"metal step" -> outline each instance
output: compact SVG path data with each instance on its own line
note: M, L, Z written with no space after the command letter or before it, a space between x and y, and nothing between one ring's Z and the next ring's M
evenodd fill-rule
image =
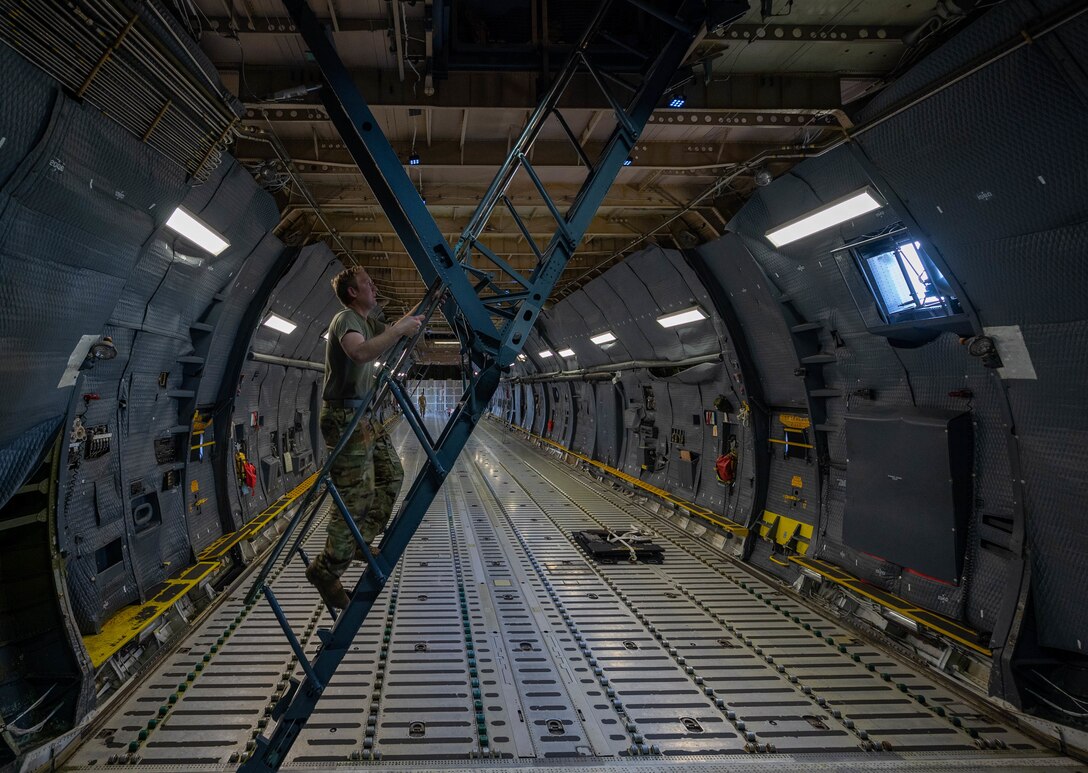
M821 322L806 322L791 326L791 331L796 334L805 332L816 331L824 328L824 324Z
M817 398L831 398L842 397L844 393L840 390L832 388L818 388L810 391L809 396Z
M214 325L206 322L194 322L189 325L191 331L194 331L202 333L209 333L214 331L215 327Z
M196 394L195 390L179 389L166 391L167 396L174 399L185 399L194 398Z
M814 425L814 429L819 432L836 432L843 428L841 424L824 423L826 424L818 424Z
M183 355L176 358L177 362L184 365L203 365L206 361L205 357L197 355Z
M800 363L807 365L819 365L835 363L837 359L835 355L825 352L820 352L820 353L800 358Z

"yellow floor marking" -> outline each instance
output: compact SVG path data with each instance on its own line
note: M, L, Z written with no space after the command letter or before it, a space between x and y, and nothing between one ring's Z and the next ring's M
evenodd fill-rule
M906 600L888 592L870 585L862 580L854 577L835 565L816 559L810 559L791 555L790 561L816 572L826 579L863 596L915 622L920 626L940 634L986 656L992 656L992 651L969 638L980 636L977 632L951 619L928 610L917 607Z
M533 438L556 448L604 471L638 488L685 509L694 516L711 523L741 538L747 536L749 532L747 528L736 523L718 518L715 513L700 506L682 499L665 490L644 482L622 471L579 453L548 439L512 424L507 425Z
M179 600L196 587L198 583L222 566L230 550L242 541L255 537L313 485L318 473L314 473L237 531L221 536L198 554L199 561L176 577L165 581L158 593L146 602L127 606L115 613L103 626L100 633L83 637L83 641L94 667L98 668L129 642L134 639Z

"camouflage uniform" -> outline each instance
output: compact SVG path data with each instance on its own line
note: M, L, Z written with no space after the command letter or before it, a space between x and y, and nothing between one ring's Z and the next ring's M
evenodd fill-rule
M403 479L403 469L385 431L374 421L362 420L331 467L330 476L365 540L369 544L382 532L390 516ZM330 453L355 415L355 408L341 407L341 402L361 399L374 387L378 370L369 363L355 364L343 350L339 340L349 331L357 332L369 339L385 329L385 323L373 318L364 318L352 309L342 309L330 322L326 352L326 374L323 396L325 401L320 414L320 428ZM326 544L323 553L314 559L307 576L322 592L322 596L342 594L339 578L347 569L355 555L357 543L338 509L334 509L329 518Z
M403 480L403 468L386 432L377 424L363 419L331 468L331 477L368 545L383 530L391 514ZM330 514L326 545L322 554L315 559L316 572L327 579L338 578L347 570L358 545L338 509ZM354 415L354 409L323 407L320 416L320 427L330 453Z

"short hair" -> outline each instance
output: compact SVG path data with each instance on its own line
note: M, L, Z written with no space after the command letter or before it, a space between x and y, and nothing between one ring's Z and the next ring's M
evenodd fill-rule
M366 270L362 267L357 265L346 268L337 274L331 281L332 287L339 301L346 307L350 306L351 299L348 295L348 289L355 286L355 275Z

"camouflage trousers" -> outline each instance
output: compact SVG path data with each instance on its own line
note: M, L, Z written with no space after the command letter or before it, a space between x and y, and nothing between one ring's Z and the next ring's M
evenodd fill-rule
M378 424L363 419L331 467L331 478L368 545L382 532L391 514L403 480L403 468L388 436ZM317 573L329 579L341 577L354 558L357 543L338 509L333 505L329 518L326 543L323 553L314 560ZM327 448L331 451L353 418L354 409L323 407L320 416L320 426Z

